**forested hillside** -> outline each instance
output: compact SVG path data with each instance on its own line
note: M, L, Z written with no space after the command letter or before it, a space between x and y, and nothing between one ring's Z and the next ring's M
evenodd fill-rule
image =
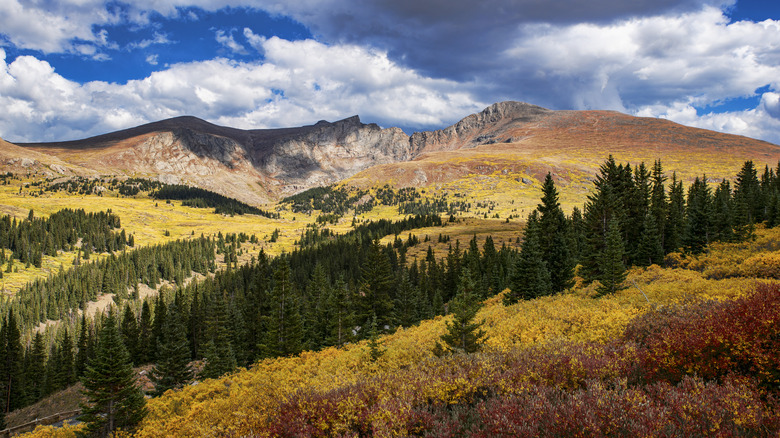
M353 216L350 232L332 231L327 220L305 223L294 246L276 256L244 250L260 240L252 231L189 237L138 248L112 212L94 213L64 210L41 220L31 211L26 219L0 219L0 254L5 265L35 263L39 254L73 253L73 266L31 283L0 303L1 389L7 414L81 379L93 401L84 406L87 427L105 428L104 419L118 414L117 424L142 436L243 435L502 435L568 434L584 429L631 436L663 434L662 423L678 434L780 432L776 401L778 380L777 331L771 320L780 299L775 280L780 269L772 251L780 247L776 226L780 223L780 169L765 168L761 176L753 162L746 162L732 182L697 178L686 188L675 174L666 175L659 160L653 166L618 164L611 156L601 167L585 204L567 214L561 207L554 177L549 173L542 186L540 203L527 219L520 250L487 236L452 241L447 235L459 222L451 203L423 198L422 193L381 188L371 193L372 202L404 213L413 204L426 213L397 220L357 220L367 194L334 188L311 191L284 201L298 214ZM110 398L95 383L119 370L129 402L122 412L94 410ZM131 365L152 365L150 395L161 396L144 404L134 388ZM208 199L186 187L158 190L159 199ZM88 303L109 294L115 303L107 313L86 314ZM155 289L155 294L140 296L139 286ZM46 321L60 321L43 331L35 328ZM584 413L583 405L604 407Z

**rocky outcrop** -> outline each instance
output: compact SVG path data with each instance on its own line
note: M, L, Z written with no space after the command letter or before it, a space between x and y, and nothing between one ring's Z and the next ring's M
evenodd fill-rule
M357 115L334 123L320 121L311 129L289 138L277 139L269 145L261 141L256 144L252 153L256 168L267 175L285 182L287 186L284 191L288 192L310 187L330 184L353 175L358 172L374 165L390 163L409 160L412 156L408 136L398 128L381 129L377 124L362 124Z
M441 130L420 132L412 134L410 141L412 149L419 152L447 151L465 148L471 148L484 144L513 142L514 138L503 135L509 127L533 122L553 112L553 111L537 106L521 102L508 101L494 104L479 113L470 115L451 126Z
M382 129L377 124L363 124L357 115L335 122L321 121L313 125L294 128L243 130L215 125L195 117L183 116L77 141L8 146L36 154L32 158L49 157L57 166L47 167L47 171L65 173L70 165L104 174L147 175L164 181L194 184L248 202L259 203L317 186L327 185L350 177L372 166L409 161L426 152L470 148L483 144L514 141L507 136L508 128L534 121L552 112L540 107L518 102L501 102L493 105L442 130L416 133L409 137L399 128ZM15 152L9 155L21 156Z

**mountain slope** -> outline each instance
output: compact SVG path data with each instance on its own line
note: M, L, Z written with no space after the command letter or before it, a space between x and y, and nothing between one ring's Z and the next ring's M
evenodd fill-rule
M408 137L398 128L382 129L374 124L364 124L355 116L333 123L322 121L314 125L295 128L256 130L243 130L215 125L193 117L179 117L82 140L54 143L20 144L23 150L42 154L103 174L118 174L148 176L172 183L186 182L248 202L260 203L316 185L327 185L375 164L386 163L410 158Z
M714 179L731 176L746 159L773 166L780 160L780 146L749 138L688 127L661 119L641 118L610 111L554 111L522 102L499 102L446 128L407 135L399 129L361 123L357 115L334 123L322 121L312 125L293 128L245 130L215 125L193 117L179 117L78 141L0 146L0 171L19 171L21 160L30 168L30 159L38 163L36 169L50 175L130 175L156 178L165 182L193 184L256 205L307 189L340 181L357 186L433 187L437 189L486 193L528 191L548 172L552 172L560 183L580 189L579 197L591 188L587 182L610 153L621 161L651 163L660 158L668 174L674 171L685 180L704 173Z
M479 114L470 116L445 130L413 134L411 141L421 152L411 161L376 166L358 173L343 183L364 188L388 184L395 187L423 187L473 196L475 201L500 198L516 207L521 217L538 202L538 186L548 171L552 173L558 185L566 188L562 201L569 207L580 203L592 188L592 179L605 159L612 154L619 162L644 163L649 167L659 158L666 173L676 172L678 177L687 181L704 174L712 181L733 177L746 160L753 160L761 169L766 164L774 168L780 159L780 146L754 139L684 126L667 120L635 117L611 111L554 111L515 102L505 102L493 105Z

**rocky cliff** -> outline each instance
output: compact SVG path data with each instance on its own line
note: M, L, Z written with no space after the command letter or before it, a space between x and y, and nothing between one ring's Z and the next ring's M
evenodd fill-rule
M315 186L326 185L339 181L371 166L408 160L414 155L410 148L409 137L397 128L382 129L377 124L363 124L357 115L337 122L321 121L314 125L295 128L252 130L242 130L215 125L193 117L179 117L78 141L0 146L0 156L4 150L11 155L33 154L67 166L45 166L45 175L72 174L58 171L67 167L89 169L102 175L115 174L152 177L171 183L189 183L251 203L262 203Z
M466 148L472 148L483 144L502 143L510 143L517 139L504 135L510 128L533 122L553 112L553 111L537 106L521 102L508 101L494 104L479 113L470 115L451 126L441 130L420 132L412 134L410 141L412 149L419 152L448 151Z

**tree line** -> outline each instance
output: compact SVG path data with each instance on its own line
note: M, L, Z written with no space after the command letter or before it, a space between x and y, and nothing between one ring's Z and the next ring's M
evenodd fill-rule
M577 273L587 283L599 281L598 294L612 293L622 287L627 267L662 264L667 254L680 251L699 253L710 243L716 241L734 242L749 239L756 224L764 222L771 227L780 224L780 164L777 169L765 168L761 177L752 161L746 161L736 176L734 184L724 179L713 190L706 175L696 178L686 191L674 172L670 180L664 173L661 162L657 160L649 170L643 162L632 168L631 164L618 164L611 155L601 167L594 183L594 190L588 197L583 209L575 208L568 218L561 209L552 176L548 174L543 184L541 203L529 216L520 255L511 283L511 292L506 297L506 303L561 292L573 284L575 266L579 266Z
M214 208L215 214L237 215L250 214L254 214L274 219L279 219L279 214L275 212L269 212L247 204L238 200L221 195L217 193L196 187L192 187L184 185L163 185L159 188L151 192L150 196L156 199L175 200L183 201L181 205L197 208Z

